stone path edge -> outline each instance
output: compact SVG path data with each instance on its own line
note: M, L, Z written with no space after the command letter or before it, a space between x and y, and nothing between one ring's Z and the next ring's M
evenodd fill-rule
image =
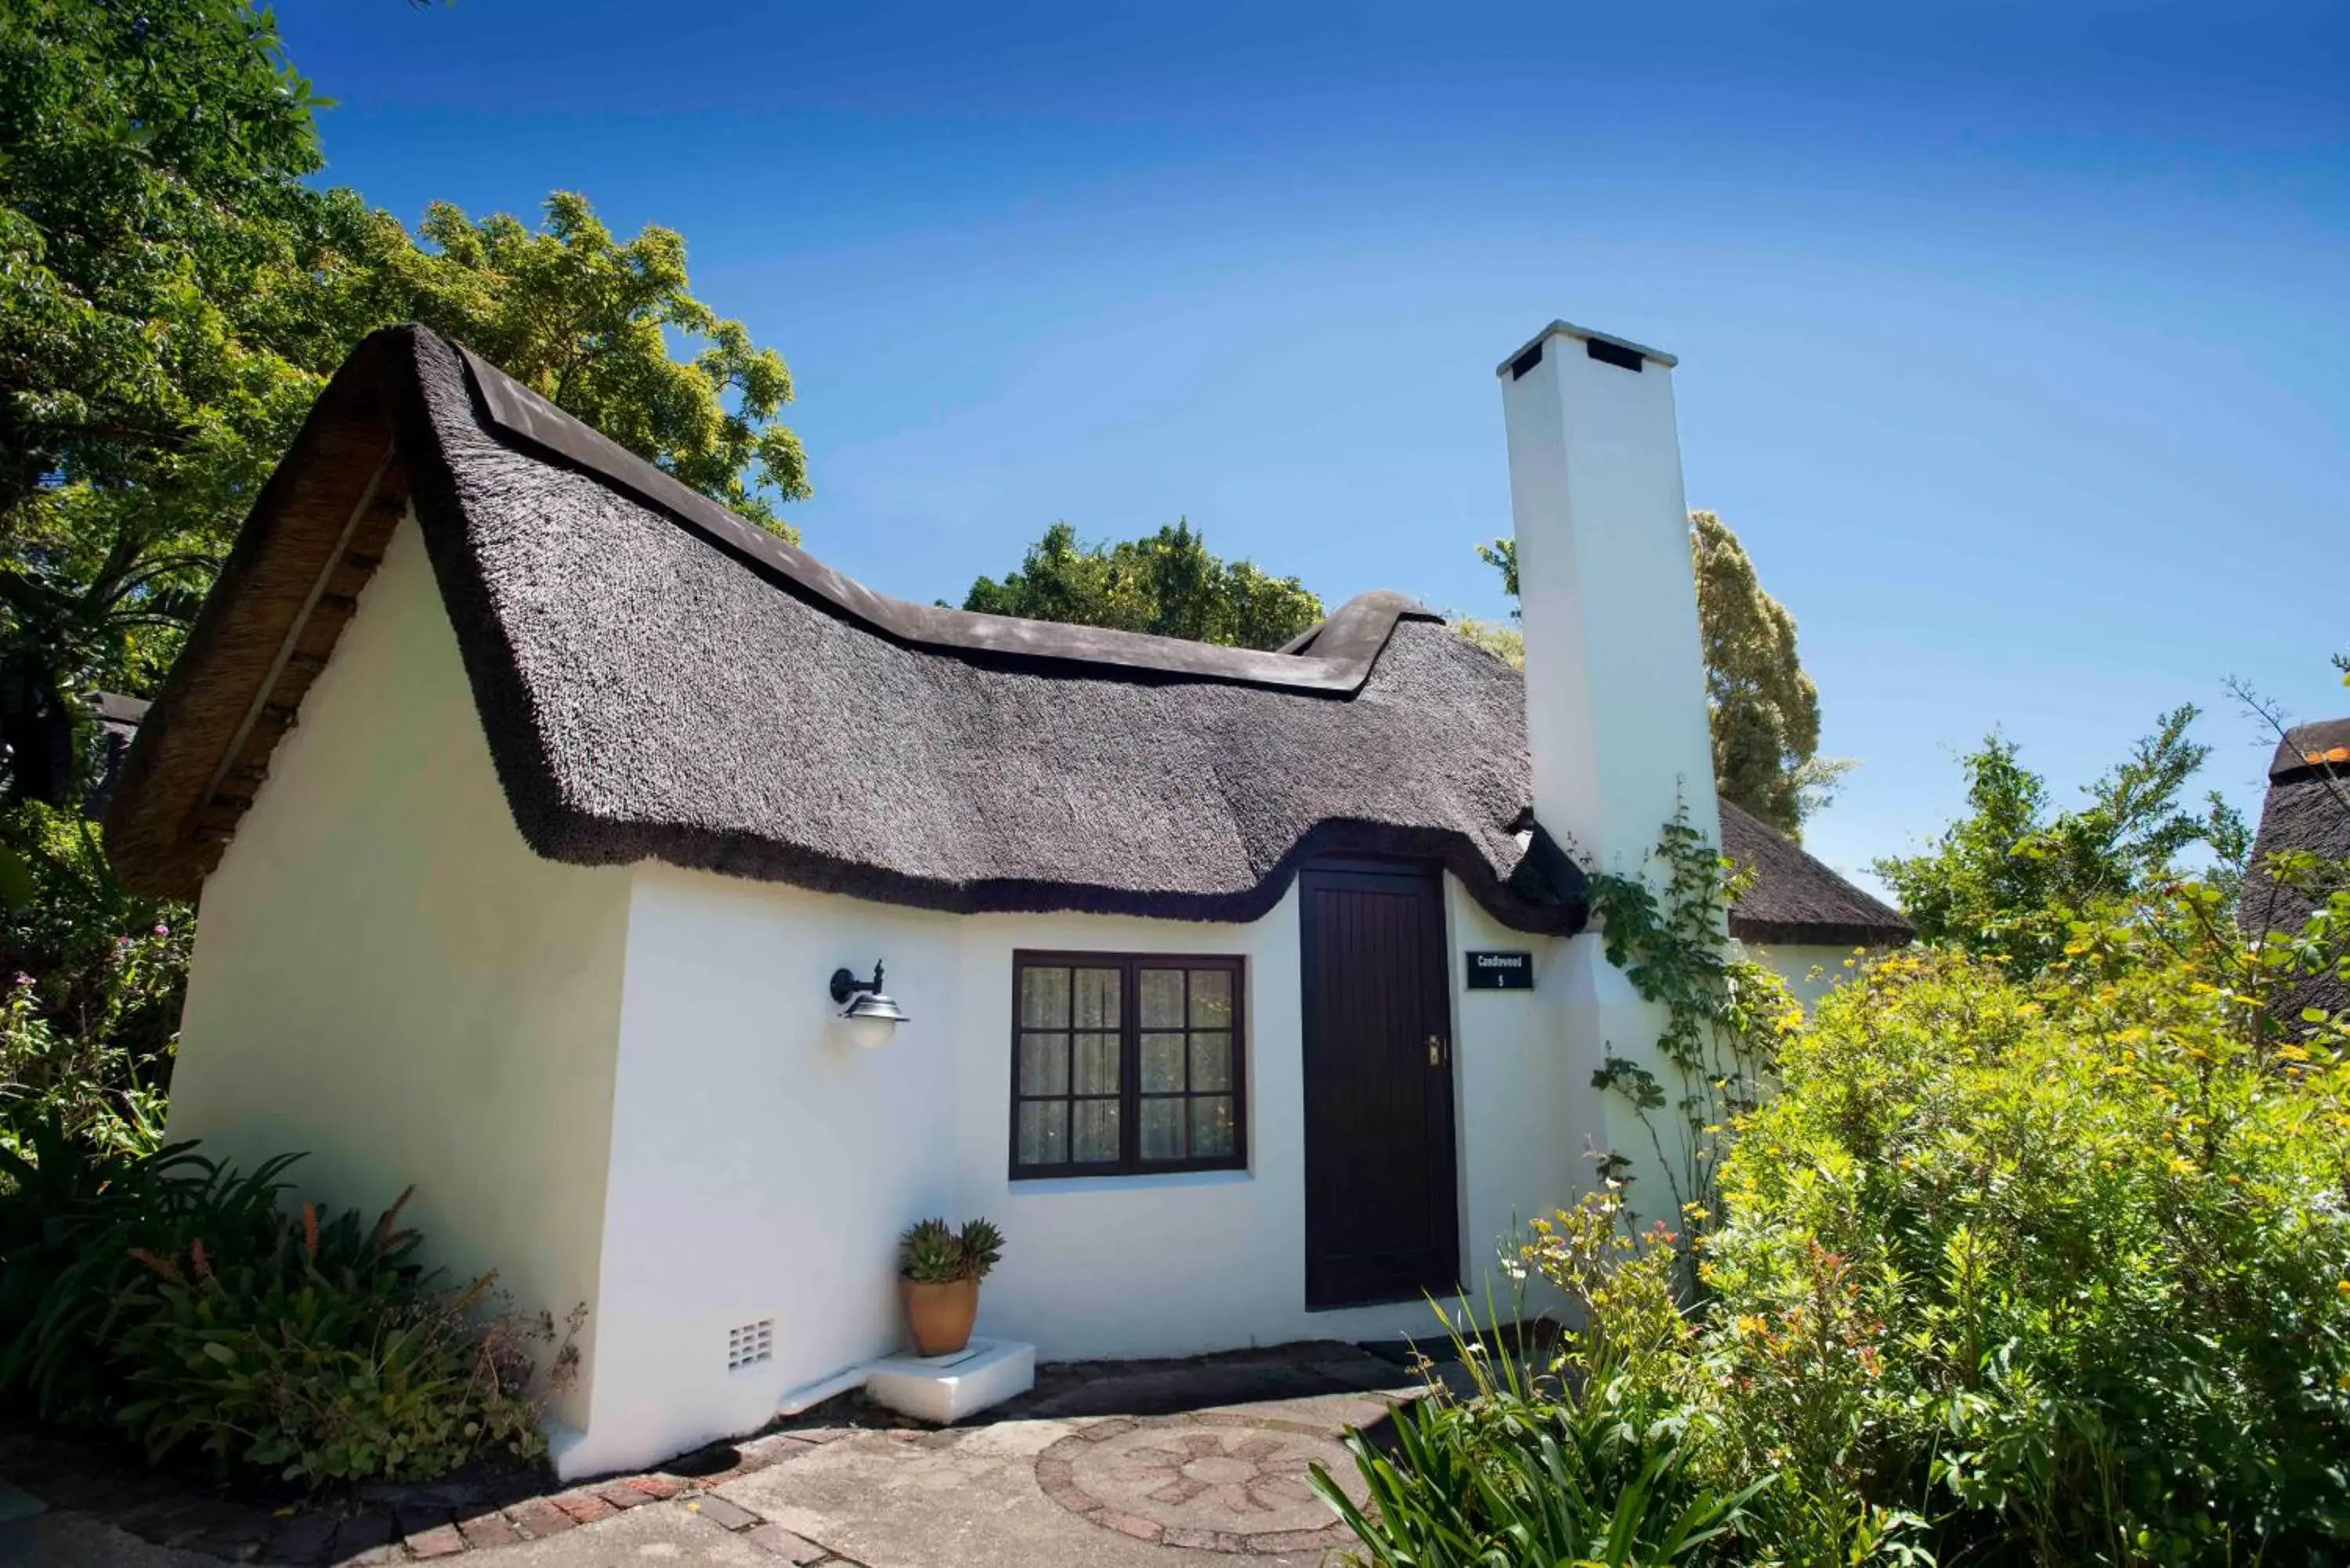
M0 1434L0 1469L52 1509L94 1518L154 1544L235 1563L283 1564L289 1568L366 1568L403 1562L438 1562L473 1551L540 1540L649 1504L671 1502L699 1513L789 1563L854 1568L852 1561L712 1493L713 1489L865 1428L842 1425L796 1428L733 1442L736 1463L691 1478L664 1470L602 1479L551 1492L538 1492L525 1475L499 1487L468 1485L359 1489L348 1511L272 1510L188 1490L182 1478L126 1469L113 1458L36 1431Z
M289 1509L224 1498L182 1473L140 1469L121 1448L0 1417L0 1474L52 1509L111 1525L152 1544L239 1563L283 1564L286 1568L375 1568L378 1564L438 1561L558 1534L653 1502L691 1508L790 1563L857 1568L850 1559L799 1537L714 1493L720 1486L863 1431L922 1428L925 1424L859 1405L845 1396L749 1437L716 1442L646 1473L605 1477L555 1490L546 1474L519 1473L490 1481L360 1486L320 1507L307 1499ZM1397 1369L1343 1342L1311 1341L1162 1360L1046 1364L1033 1393L963 1425L1055 1415L1048 1404L1055 1395L1108 1383L1199 1374L1310 1371L1367 1393L1378 1383L1399 1381ZM1054 1448L1182 1417L1148 1414L1081 1416L1086 1429ZM1107 1526L1155 1542L1230 1552L1237 1548L1182 1538L1192 1532L1136 1519ZM1201 1423L1288 1427L1294 1423L1202 1407L1186 1413ZM1239 1547L1243 1552L1297 1550L1302 1540ZM732 1450L733 1463L704 1471L696 1460Z

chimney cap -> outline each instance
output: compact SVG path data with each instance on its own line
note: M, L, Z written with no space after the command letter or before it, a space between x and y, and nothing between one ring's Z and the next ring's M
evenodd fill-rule
M1497 366L1497 377L1511 377L1514 366L1553 337L1563 336L1583 340L1601 342L1637 354L1667 369L1674 368L1679 363L1675 356L1614 335L1579 327L1563 320L1555 320Z

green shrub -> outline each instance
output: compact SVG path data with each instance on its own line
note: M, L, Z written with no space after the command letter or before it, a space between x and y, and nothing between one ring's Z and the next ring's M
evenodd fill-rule
M475 1325L492 1275L449 1293L409 1261L420 1240L415 1231L393 1229L407 1194L363 1234L355 1210L322 1227L310 1205L302 1207L299 1229L281 1227L268 1254L230 1262L214 1262L199 1240L180 1261L140 1251L137 1261L155 1277L131 1298L122 1355L134 1400L118 1417L155 1459L189 1444L222 1467L265 1470L314 1484L338 1480L430 1480L486 1452L534 1459L545 1452L533 1404L525 1397L536 1368L528 1340L555 1337L551 1321L525 1333L509 1318Z
M355 1211L324 1221L309 1204L286 1216L278 1207L290 1156L242 1174L179 1145L143 1156L91 1148L54 1120L32 1128L28 1153L0 1152L11 1185L0 1196L0 1389L28 1392L44 1417L75 1425L119 1424L157 1458L185 1449L208 1456L221 1472L255 1472L306 1481L431 1479L474 1458L501 1453L529 1459L543 1452L531 1391L539 1354L558 1337L553 1322L489 1314L491 1275L453 1289L412 1261L420 1239L396 1224L403 1199L369 1228ZM555 1352L544 1386L550 1391L572 1376L577 1358L567 1334Z
M2259 1556L2271 1563L2337 1560L2350 1531L2350 1081L2338 1024L2275 1042L2255 1024L2259 975L2190 888L2173 902L2076 932L2066 956L2027 987L1988 962L1923 950L1884 961L1832 996L1782 1054L1783 1092L1747 1121L1721 1175L1726 1222L1705 1246L1706 1278L1719 1297L1711 1339L1752 1418L1737 1425L1778 1445L1814 1427L1854 1484L1876 1497L1930 1500L1952 1544L2008 1543L2046 1561L2178 1563Z
M291 1156L273 1160L246 1175L218 1167L182 1144L142 1154L96 1145L76 1135L62 1108L53 1106L21 1126L18 1147L0 1147L0 1392L28 1395L41 1417L68 1426L107 1425L120 1384L116 1355L129 1321L128 1301L142 1278L133 1250L180 1257L200 1237L223 1256L245 1257L265 1249L281 1226L276 1204Z
M96 825L74 814L24 801L0 811L0 1147L18 1147L28 1125L57 1118L85 1141L137 1153L160 1145L164 1087L168 1081L186 973L192 924L185 907L129 895L113 878Z
M1380 1513L1367 1519L1323 1490L1378 1563L1534 1564L1649 1558L1673 1543L1663 1528L1698 1503L1714 1533L1673 1549L1725 1564L2319 1564L2350 1557L2350 1018L2270 1016L2299 974L2340 962L2350 908L2336 908L2298 938L2246 947L2223 912L2225 889L2189 884L2074 928L2064 950L2025 981L1989 959L1920 948L1867 966L1777 1044L1777 1089L1733 1126L1690 1282L1675 1265L1684 1245L1655 1227L1636 1235L1614 1184L1541 1224L1513 1259L1564 1295L1569 1328L1542 1377L1522 1378L1509 1360L1467 1400L1434 1396L1401 1425L1393 1458L1356 1448Z
M1488 1310L1487 1332L1471 1339L1447 1323L1455 1358L1467 1375L1465 1391L1430 1377L1427 1396L1395 1411L1396 1454L1390 1459L1358 1432L1346 1441L1373 1507L1360 1510L1318 1465L1308 1481L1381 1565L1658 1565L1697 1561L1735 1525L1762 1483L1731 1492L1700 1472L1702 1445L1669 1351L1690 1334L1673 1300L1678 1262L1669 1236L1655 1231L1635 1241L1615 1225L1619 1211L1611 1194L1537 1227L1541 1267L1556 1266L1571 1296L1586 1285L1598 1293L1582 1297L1584 1332L1569 1335L1546 1371L1534 1371L1498 1311Z

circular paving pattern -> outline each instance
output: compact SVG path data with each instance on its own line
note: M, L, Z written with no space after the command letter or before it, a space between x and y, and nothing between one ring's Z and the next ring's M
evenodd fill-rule
M1364 1496L1351 1457L1329 1431L1305 1423L1230 1415L1199 1414L1135 1420L1113 1419L1094 1424L1050 1447L1037 1459L1038 1482L1055 1501L1101 1525L1151 1542L1232 1552L1313 1552L1352 1542L1349 1535L1306 1484L1308 1469L1318 1462L1359 1503Z

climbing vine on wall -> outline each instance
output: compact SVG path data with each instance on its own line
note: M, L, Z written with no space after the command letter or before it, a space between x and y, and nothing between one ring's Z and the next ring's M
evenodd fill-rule
M1702 1230L1717 1210L1714 1169L1737 1118L1757 1106L1773 1075L1778 1038L1801 1023L1801 1010L1779 976L1762 966L1735 956L1727 933L1728 910L1746 882L1691 824L1685 802L1663 826L1649 859L1664 870L1661 889L1641 876L1587 872L1586 898L1607 956L1645 1000L1663 1006L1667 1019L1657 1045L1662 1075L1639 1062L1611 1054L1593 1077L1593 1086L1629 1100L1648 1134L1685 1240ZM1689 1135L1679 1160L1669 1155L1659 1116L1682 1116ZM1629 1157L1616 1149L1602 1158L1603 1175L1614 1181L1628 1180Z

